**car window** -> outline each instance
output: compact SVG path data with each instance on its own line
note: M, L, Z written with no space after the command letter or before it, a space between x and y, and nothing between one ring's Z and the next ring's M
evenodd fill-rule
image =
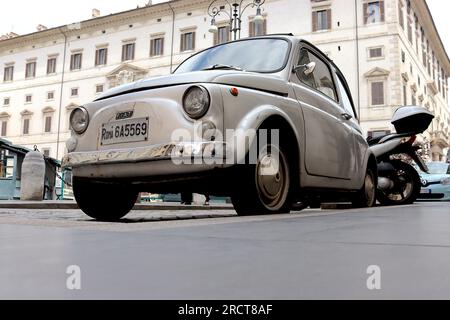
M339 76L337 76L337 84L339 92L341 96L343 106L346 112L355 118L355 115L351 101Z
M300 52L299 65L305 65L311 62L315 62L316 64L315 68L313 73L307 75L304 73L304 69L300 69L297 71L297 75L300 81L305 84L321 92L329 97L334 100L337 100L337 96L335 90L331 72L328 66L319 58L311 52L305 48L302 48Z

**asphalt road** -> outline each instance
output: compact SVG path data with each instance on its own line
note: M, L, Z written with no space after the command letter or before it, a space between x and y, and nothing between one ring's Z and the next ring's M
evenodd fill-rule
M77 210L36 210L0 209L0 299L254 299L389 299L393 298L450 299L450 203L420 203L411 206L331 211L305 210L300 213L257 217L236 217L233 211L208 212L178 211L154 212L134 211L121 223L105 223L92 221ZM380 289L369 290L367 286L367 267L377 265L380 271ZM72 265L80 267L80 276L73 280L79 273L66 274L67 268ZM74 283L81 284L81 289L68 290L67 284L68 277ZM188 219L194 216L204 219Z

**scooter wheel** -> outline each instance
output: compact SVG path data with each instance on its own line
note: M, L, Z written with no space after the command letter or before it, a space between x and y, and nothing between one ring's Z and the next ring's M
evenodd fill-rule
M386 191L378 190L377 193L377 200L383 205L402 205L411 204L417 199L420 194L420 190L421 186L420 177L416 170L410 165L404 162L398 160L396 161L391 161L391 163L394 167L396 171L396 176L393 178L394 182L394 187L390 190Z

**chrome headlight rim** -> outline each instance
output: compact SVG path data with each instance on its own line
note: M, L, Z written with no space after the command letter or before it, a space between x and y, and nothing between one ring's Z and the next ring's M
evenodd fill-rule
M89 114L85 108L83 107L78 107L73 110L72 111L70 115L70 126L73 131L78 134L82 134L83 133L87 130L89 123ZM77 110L81 110L83 113L86 120L86 125L83 129L79 130L76 130L73 125L72 123L73 117L76 111L79 111Z
M186 90L183 95L182 101L182 105L184 113L186 113L187 116L192 119L197 120L203 117L209 110L211 102L211 100L209 92L204 86L198 85L193 85L186 89ZM186 106L186 99L191 91L191 90L195 89L200 89L203 93L205 96L207 101L200 112L193 114L187 111Z

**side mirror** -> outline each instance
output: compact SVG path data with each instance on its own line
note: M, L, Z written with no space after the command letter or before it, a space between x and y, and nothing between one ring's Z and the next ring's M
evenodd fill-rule
M309 62L311 63L300 65L298 65L293 68L293 72L295 73L299 70L303 69L304 76L305 75L309 75L314 72L316 65L316 63L314 62Z

